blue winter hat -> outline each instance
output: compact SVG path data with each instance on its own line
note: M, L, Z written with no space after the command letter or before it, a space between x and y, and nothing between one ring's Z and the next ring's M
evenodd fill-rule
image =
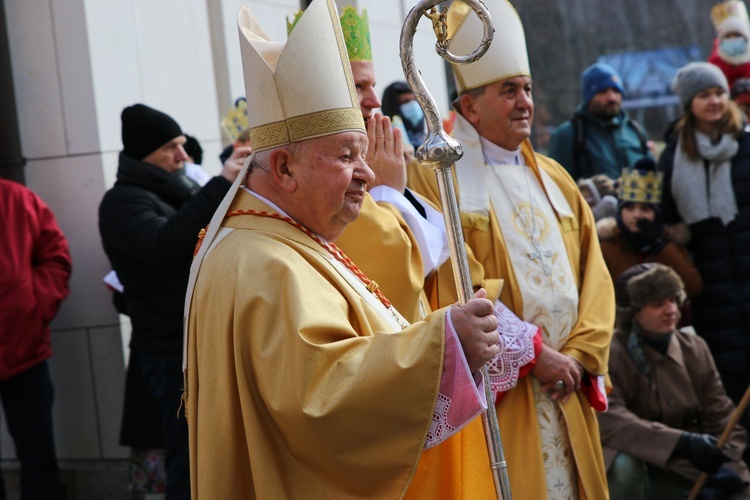
M625 92L621 77L614 68L604 63L595 63L587 68L582 75L582 95L584 103L588 104L591 99L598 93L609 88L614 88L623 95Z

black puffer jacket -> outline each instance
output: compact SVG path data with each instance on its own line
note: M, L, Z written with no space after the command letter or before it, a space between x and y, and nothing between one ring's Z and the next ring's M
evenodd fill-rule
M698 334L705 338L710 348L728 391L733 392L730 388L731 382L736 381L743 387L750 376L750 137L747 126L738 139L739 149L732 161L732 181L738 209L737 217L728 226L723 226L719 218L713 218L690 225L692 237L689 247L693 255L694 263L703 277L703 292L692 301L693 322ZM674 141L663 153L659 162L659 169L664 172L663 204L663 217L666 224L672 224L681 221L671 190L671 183L676 145ZM729 394L736 402L737 394ZM745 389L740 389L739 398Z
M209 223L214 212L231 186L230 182L222 177L214 177L202 189L182 173L171 174L150 164L135 160L121 153L115 186L105 194L99 208L99 228L105 252L125 289L125 297L132 324L131 347L146 351L165 351L180 352L182 348L182 323L184 303L191 262L199 231Z

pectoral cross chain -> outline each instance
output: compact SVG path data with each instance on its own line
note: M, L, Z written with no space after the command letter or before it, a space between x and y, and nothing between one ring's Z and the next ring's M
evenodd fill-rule
M544 250L541 245L538 239L534 235L531 238L531 243L534 248L534 251L528 254L529 258L533 260L539 260L541 264L543 270L546 276L550 276L552 273L552 269L549 263L545 259L545 257L550 258L554 255L552 250Z

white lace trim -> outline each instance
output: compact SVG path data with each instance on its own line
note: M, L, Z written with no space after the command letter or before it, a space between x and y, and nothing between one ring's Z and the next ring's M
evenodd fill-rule
M430 448L443 441L452 434L456 432L457 428L448 424L448 413L452 401L451 398L439 392L433 411L432 418L428 432L425 448Z
M495 302L495 316L498 320L498 327L500 350L499 354L488 363L488 368L492 390L495 395L515 387L518 381L520 368L534 359L535 353L533 340L537 331L537 326L523 321L499 301Z

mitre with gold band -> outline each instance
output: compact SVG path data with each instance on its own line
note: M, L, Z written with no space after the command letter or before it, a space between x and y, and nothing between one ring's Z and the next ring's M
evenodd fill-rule
M340 21L345 44L350 61L372 61L372 49L370 35L368 15L366 9L362 9L362 15L358 14L355 7L349 5L344 8L340 17ZM303 11L298 11L291 21L287 17L287 35L291 34L292 31L303 14Z
M302 15L286 43L272 41L245 6L239 13L240 46L244 72L251 143L256 152L307 139L347 131L365 131L336 8L333 0L315 0Z
M506 0L494 0L485 3L491 17L495 30L494 39L487 52L478 60L469 64L452 64L459 94L508 78L519 76L530 76L530 71L524 31L520 18L511 4ZM479 17L475 15L470 7L461 2L453 2L447 14L447 36L451 40L449 48L452 53L458 55L467 55L480 46L483 34L483 26Z
M366 134L334 0L313 0L299 21L286 43L272 41L245 5L237 16L246 92L248 119L254 156L259 152L298 141L345 132L359 132ZM220 239L221 224L246 176L252 156L246 159L242 170L215 213L204 235L199 249L192 263L184 313L189 312L195 282L205 256ZM183 351L187 354L187 332Z

